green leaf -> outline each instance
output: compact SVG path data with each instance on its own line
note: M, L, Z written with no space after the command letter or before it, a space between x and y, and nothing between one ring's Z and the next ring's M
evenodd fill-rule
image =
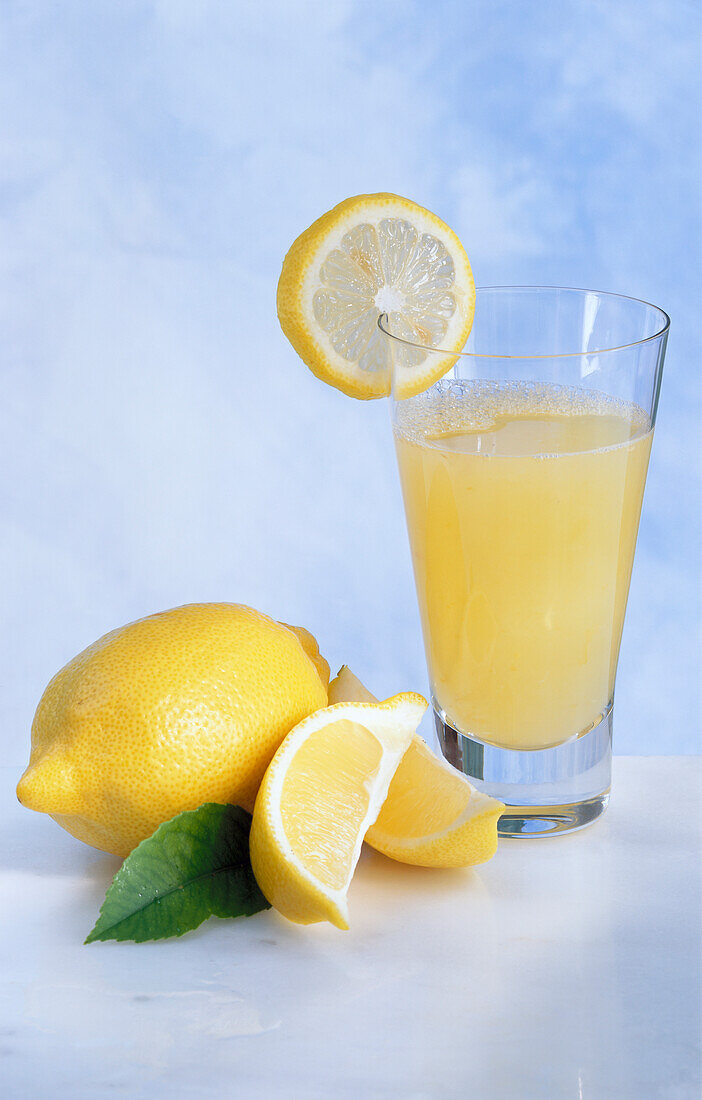
M178 936L197 927L211 915L223 918L249 915L270 907L256 883L249 858L249 836L251 816L239 807L207 802L196 810L184 812L159 826L151 837L141 842L126 859L108 890L96 924L85 943L101 940L129 940L140 942Z

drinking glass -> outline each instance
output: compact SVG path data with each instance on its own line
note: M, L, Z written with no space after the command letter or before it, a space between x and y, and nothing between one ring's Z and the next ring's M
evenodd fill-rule
M501 836L544 836L573 831L591 823L605 810L610 793L614 688L619 651L669 325L668 315L653 305L621 295L568 288L490 287L477 290L474 325L464 349L457 355L419 341L397 313L382 314L378 324L390 346L394 379L403 368L443 357L448 370L427 391L400 400L393 386L392 419L438 736L444 756L483 791L502 800L507 808L498 825Z

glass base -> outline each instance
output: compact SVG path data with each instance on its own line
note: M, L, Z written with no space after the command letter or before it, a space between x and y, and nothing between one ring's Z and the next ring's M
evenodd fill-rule
M468 778L480 790L504 802L507 808L497 824L500 837L529 838L560 835L576 831L594 822L606 808L610 794L612 749L612 702L606 708L600 721L589 731L556 747L539 750L512 750L493 746L472 735L459 732L450 723L440 708L434 703L435 722L440 746L445 758Z

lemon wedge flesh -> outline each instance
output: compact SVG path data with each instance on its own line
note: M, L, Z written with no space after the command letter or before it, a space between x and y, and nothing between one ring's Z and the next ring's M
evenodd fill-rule
M474 315L475 285L467 255L455 233L436 216L410 200L391 194L382 193L350 197L322 216L295 240L284 260L277 293L278 316L285 335L313 373L353 398L369 399L388 395L392 390L397 398L411 397L427 388L452 366L457 356L424 351L411 343L459 353L469 335ZM379 314L387 313L389 330L408 344L393 342L378 329Z
M342 703L319 711L300 722L284 740L267 769L255 803L250 836L251 863L259 886L270 903L289 920L304 924L327 920L341 929L348 928L347 890L360 854L363 838L380 810L394 774L425 711L426 700L415 694L401 694L383 703Z
M493 856L497 847L497 822L505 807L501 802L476 790L472 784L449 764L435 755L422 738L415 734L392 779L385 802L365 838L366 842L385 855L401 862L430 867L461 867L485 862ZM330 704L346 699L357 699L369 702L375 698L345 665L329 686Z

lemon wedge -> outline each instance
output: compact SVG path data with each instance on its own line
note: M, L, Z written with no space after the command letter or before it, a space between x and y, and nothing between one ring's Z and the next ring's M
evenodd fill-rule
M363 838L379 812L396 769L427 707L426 699L414 694L401 694L383 703L343 703L320 710L302 721L288 734L268 767L256 799L250 835L251 864L259 886L270 903L289 920L304 924L325 920L345 930L348 926L347 890L360 854Z
M469 335L474 315L475 288L469 260L456 234L435 215L404 197L382 193L350 197L319 218L295 240L284 260L277 293L278 316L285 335L314 374L350 396L363 399L378 398L393 392L398 399L412 396L427 388L451 367ZM386 312L390 331L410 343L448 350L447 355L393 342L378 329L378 317Z
M430 867L462 867L485 862L493 856L497 847L497 822L505 807L501 802L480 792L452 766L434 754L423 739L415 734L391 781L386 799L374 823L364 838L373 848L400 862ZM375 698L345 665L329 686L329 703L355 699L370 702Z

